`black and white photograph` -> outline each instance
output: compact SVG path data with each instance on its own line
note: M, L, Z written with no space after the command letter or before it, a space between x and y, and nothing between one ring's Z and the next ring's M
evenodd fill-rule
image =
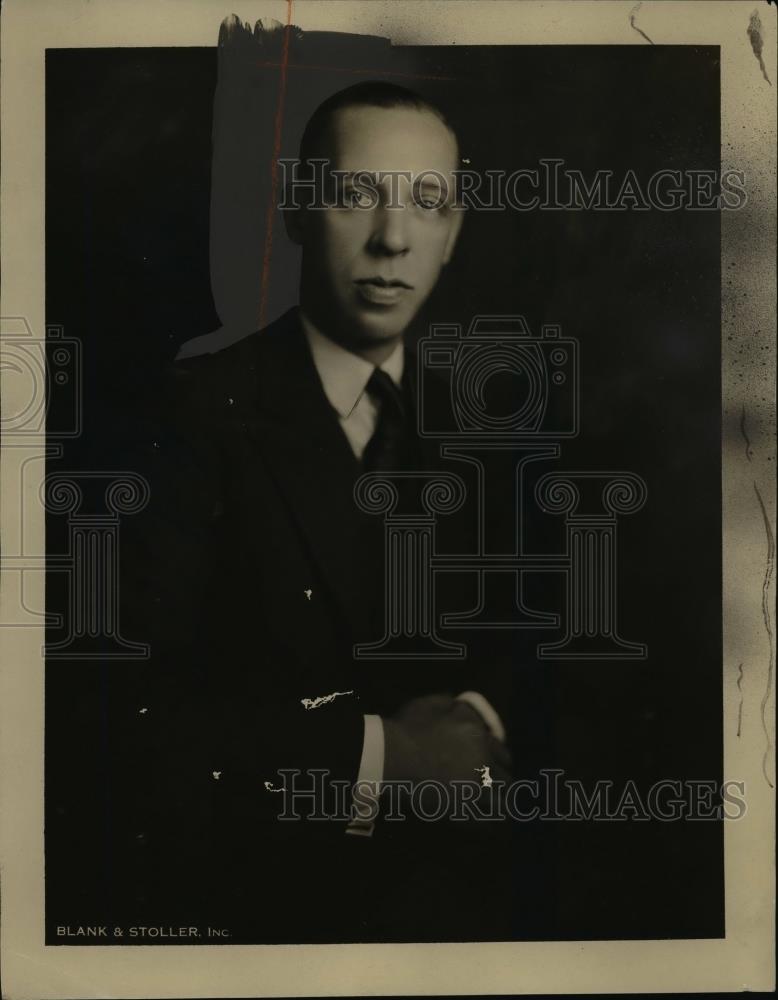
M11 1L3 12L2 590L3 701L2 942L4 997L269 996L770 990L774 988L775 336L775 7L765 3L374 2L144 3Z

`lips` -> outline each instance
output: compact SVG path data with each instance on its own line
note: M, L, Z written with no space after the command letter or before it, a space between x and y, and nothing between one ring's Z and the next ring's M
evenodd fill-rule
M398 287L408 289L413 287L399 278L387 278L380 276L370 276L372 277L361 279L357 279L356 284L361 285L369 284L379 287Z
M395 303L403 296L405 292L412 289L410 285L400 279L394 278L385 278L380 275L355 281L360 297L368 303L375 305L391 305Z

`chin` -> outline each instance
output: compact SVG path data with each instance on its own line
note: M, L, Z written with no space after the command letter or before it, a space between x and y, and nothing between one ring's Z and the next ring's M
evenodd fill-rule
M367 344L379 344L396 340L402 336L410 324L412 317L407 315L397 316L374 314L355 316L351 325L355 337Z

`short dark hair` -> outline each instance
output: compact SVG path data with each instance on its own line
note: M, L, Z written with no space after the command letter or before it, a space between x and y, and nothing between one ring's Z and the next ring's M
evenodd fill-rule
M307 123L300 142L299 159L305 165L313 159L322 156L326 135L333 116L337 111L352 107L407 108L432 113L446 126L458 142L456 131L440 108L411 89L385 81L376 80L357 83L333 94L318 106Z

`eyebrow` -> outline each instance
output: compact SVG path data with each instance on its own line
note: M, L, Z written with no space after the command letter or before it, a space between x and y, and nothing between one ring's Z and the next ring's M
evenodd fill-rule
M444 188L436 179L426 177L428 171L423 171L414 176L412 171L396 171L404 175L410 173L410 180L412 188L418 193L428 193L440 197L445 190L447 196L445 200L447 204L454 187L449 181ZM345 190L354 184L354 179L358 177L361 183L377 193L381 185L377 178L379 171L357 170L331 175ZM423 180L417 180L421 176L425 176ZM390 175L393 171L387 171Z
M366 180L376 184L380 183L378 179L378 171L357 170L344 173L339 173L331 175L342 182L347 183L353 181L357 177L361 180ZM441 185L435 180L426 179L420 182L415 178L412 171L387 171L386 174L398 173L404 176L410 174L411 183L420 187L437 190L441 190ZM421 172L426 175L428 171Z

